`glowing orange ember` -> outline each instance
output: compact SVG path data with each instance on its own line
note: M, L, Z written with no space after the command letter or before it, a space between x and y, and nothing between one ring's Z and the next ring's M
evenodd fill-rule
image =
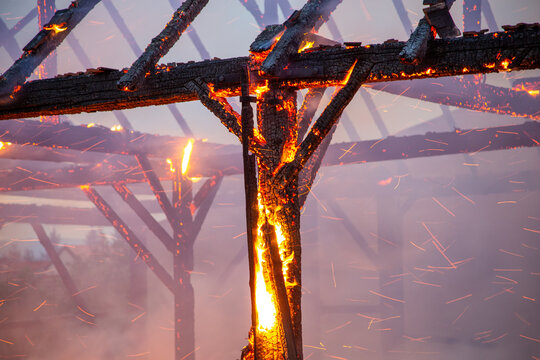
M63 31L67 30L66 22L61 24L55 24L49 25L44 27L44 30L52 30L56 34Z
M314 43L314 41L306 41L304 40L300 46L298 53L300 53L304 51L313 47Z
M115 125L109 130L114 131L122 131L123 129L124 128L120 125Z
M169 164L169 170L174 173L176 170L173 165L173 163L171 159L169 158L166 159L167 164Z
M95 124L93 123L89 123L91 124L87 124L87 128L90 128L95 126Z

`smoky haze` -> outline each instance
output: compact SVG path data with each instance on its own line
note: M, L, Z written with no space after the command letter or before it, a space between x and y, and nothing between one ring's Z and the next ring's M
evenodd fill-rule
M346 162L355 145L342 147L344 165L322 166L302 213L302 239L304 359L401 359L406 360L441 359L540 359L540 242L539 155L537 147L491 151L480 144L470 153L362 163ZM174 297L74 183L64 188L41 175L69 167L77 181L93 176L105 181L115 175L106 164L125 164L123 175L139 180L127 186L169 234L173 233L133 156L87 151L74 162L76 152L40 148L23 154L31 146L20 146L19 158L0 148L0 345L0 359L174 359ZM222 182L194 245L194 268L190 278L195 292L195 352L185 359L239 359L241 348L247 344L250 316L243 182L236 159L228 163L193 158L191 167L227 166L231 173ZM522 124L537 115L538 96L532 102L515 104L529 110L529 118L466 110L368 88L361 90L347 109L333 137L333 143L350 143L399 136ZM71 32L81 48L67 41L56 50L57 74L82 71L87 67L128 68L155 35L160 32L179 2L104 0ZM250 44L262 29L238 0L211 1L193 23L206 52L189 36L182 36L161 63L196 61L206 57L226 58L247 55ZM197 101L166 106L156 106L121 111L60 116L60 120L76 126L90 124L110 128L128 120L134 130L157 135L183 137L187 135L176 119L179 110L195 136L213 144L239 145L214 116ZM324 25L318 34L339 41L379 43L391 38L406 40L412 30L391 1L345 0L331 16L343 39L337 39L331 27ZM163 244L109 185L94 187L171 275L173 258ZM538 22L540 3L532 0L504 1L482 1L484 11L480 27L493 30L486 3L492 11L496 25ZM10 52L6 30L1 30L0 69L3 73L20 54L20 50L39 30L35 17L13 37L19 53ZM41 223L78 291L69 291L31 225ZM0 5L1 20L9 30L36 6L35 1L3 0ZM539 79L539 70L485 75L480 81L509 89L521 79ZM405 16L414 27L422 15L421 1L403 0ZM462 2L455 2L451 14L462 29ZM166 177L170 168L162 158L152 163ZM239 154L240 146L215 150L218 155ZM172 196L172 181L163 180L165 191ZM204 185L206 178L193 184L194 195ZM280 9L274 16L279 24L286 19ZM56 9L66 8L70 2L56 0ZM332 88L324 95L319 114L332 93ZM27 191L6 191L17 185L27 186ZM297 10L305 1L293 0L290 5ZM444 144L430 142L431 148L444 149ZM235 97L229 100L237 110L241 107ZM92 168L97 158L105 165ZM262 10L265 2L256 1Z

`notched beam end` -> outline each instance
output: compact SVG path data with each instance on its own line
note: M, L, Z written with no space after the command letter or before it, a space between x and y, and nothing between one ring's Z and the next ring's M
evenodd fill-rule
M427 52L428 45L428 41L434 38L431 26L425 18L420 20L420 21L417 27L403 48L399 55L400 59L403 63L417 65L421 63L425 56Z

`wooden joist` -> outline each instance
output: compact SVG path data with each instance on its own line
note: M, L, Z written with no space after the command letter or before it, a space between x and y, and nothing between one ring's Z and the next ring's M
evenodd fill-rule
M302 88L338 85L347 76L347 72L355 61L369 61L375 64L365 83L506 71L540 68L540 27L530 26L501 32L481 35L471 38L459 38L447 40L436 39L431 42L424 61L420 65L403 64L398 57L405 43L401 42L366 46L347 49L339 48L321 49L292 55L287 69L280 72L279 81L286 85ZM34 81L24 85L22 89L14 95L12 101L0 105L0 119L5 119L36 116L112 110L197 100L196 92L187 90L185 85L197 78L214 85L214 90L221 96L238 96L240 92L241 73L249 61L247 57L182 64L172 64L147 77L145 85L137 92L124 92L116 89L116 83L122 75L122 70L98 74L85 74L67 77ZM263 79L252 73L251 80L253 87L265 84Z

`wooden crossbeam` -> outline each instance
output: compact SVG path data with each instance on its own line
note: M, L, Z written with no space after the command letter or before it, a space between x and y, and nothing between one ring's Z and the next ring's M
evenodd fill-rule
M347 72L355 61L369 61L375 64L366 80L367 83L506 71L540 68L540 28L524 26L515 30L447 40L436 39L431 42L423 63L418 65L402 64L398 56L405 44L401 42L349 48L320 49L293 55L287 69L279 73L279 81L286 85L303 88L338 85L347 76ZM186 89L185 84L200 77L205 83L214 84L214 90L224 96L236 96L240 94L241 72L250 60L245 57L231 59L171 65L147 77L145 85L138 92L124 92L116 89L116 83L124 72L116 71L34 81L27 84L13 96L13 101L0 105L0 119L111 110L197 100L197 93ZM251 81L253 86L264 85L264 80L254 72Z

